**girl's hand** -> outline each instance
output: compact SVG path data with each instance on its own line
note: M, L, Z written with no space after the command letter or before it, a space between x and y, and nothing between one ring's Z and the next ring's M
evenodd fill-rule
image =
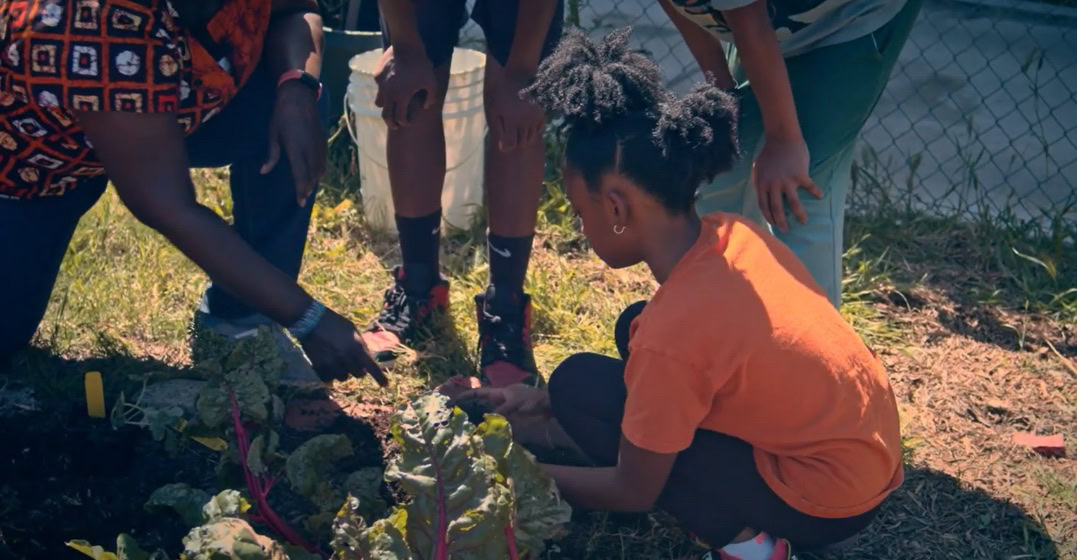
M454 406L459 403L478 401L482 402L495 413L506 417L511 421L515 418L527 416L548 416L552 414L548 393L530 386L522 384L516 384L501 388L486 387L471 389L462 392L449 403Z
M806 213L798 198L797 188L807 189L814 196L821 199L824 195L809 176L810 155L804 139L799 136L793 139L768 136L765 140L764 148L754 164L752 171L752 179L756 189L759 206L765 219L783 232L788 231L783 196L788 203L793 214L802 225L807 223Z
M301 341L304 349L311 361L314 369L323 380L345 379L350 375L362 376L368 373L383 387L388 385L388 381L381 369L369 354L359 333L351 322L331 310L327 309L315 329Z

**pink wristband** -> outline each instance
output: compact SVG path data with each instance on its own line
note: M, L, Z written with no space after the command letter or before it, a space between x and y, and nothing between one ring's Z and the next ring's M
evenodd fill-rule
M316 77L305 71L300 69L292 69L283 73L279 78L277 86L279 88L285 83L289 81L296 80L309 87L317 92L317 98L320 99L323 87L321 82Z

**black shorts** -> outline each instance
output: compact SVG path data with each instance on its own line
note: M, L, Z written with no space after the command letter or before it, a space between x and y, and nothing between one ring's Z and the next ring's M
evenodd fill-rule
M420 34L424 42L428 57L436 68L449 61L458 42L460 29L468 22L467 0L413 0ZM470 15L483 30L487 44L488 51L502 66L506 64L513 44L517 20L518 7L522 2L535 0L477 0ZM556 46L561 36L564 16L564 4L560 0L548 29L542 53L543 58L549 55ZM391 37L382 20L383 43L387 47L391 45Z

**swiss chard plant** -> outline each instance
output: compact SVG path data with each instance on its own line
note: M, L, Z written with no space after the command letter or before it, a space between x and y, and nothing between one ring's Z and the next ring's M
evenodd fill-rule
M150 429L156 439L166 441L182 433L216 434L229 443L221 452L221 463L239 465L246 488L226 490L216 495L182 484L167 484L147 499L146 511L173 510L192 528L184 539L181 560L309 560L332 557L337 560L422 560L532 558L542 553L546 541L561 537L571 512L554 485L525 449L514 443L508 421L490 414L476 427L460 409L447 407L447 398L434 394L413 398L393 415L392 435L399 449L386 470L369 468L346 474L333 465L353 453L351 441L344 435L318 434L290 451L281 448L281 439L274 429L283 405L278 385L283 364L268 333L261 332L200 361L195 371L207 383L198 396L195 415L185 419L176 409L154 410L139 402L121 403L113 421L118 424L136 424ZM311 535L333 527L329 551L290 525L270 506L269 493L282 479L320 511L301 520ZM115 553L79 540L68 545L99 560L168 560L164 552L146 553L127 535L120 535ZM379 495L383 480L397 485L408 497L383 517L388 507ZM256 532L255 527L268 528L267 536Z
M571 516L571 508L562 500L552 480L539 469L532 456L513 441L508 421L499 416L489 414L479 426L472 425L460 409L447 407L446 398L437 394L414 398L393 417L392 434L401 450L386 472L386 479L398 483L411 500L395 508L388 517L368 525L358 514L360 499L349 497L334 523L334 560L447 560L452 558L515 559L540 555L547 540L562 537L563 525Z

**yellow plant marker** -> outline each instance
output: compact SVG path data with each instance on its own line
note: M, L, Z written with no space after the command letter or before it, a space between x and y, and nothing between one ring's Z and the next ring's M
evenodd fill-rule
M207 437L191 436L191 439L213 450L218 452L226 450L228 447L228 443L221 438L211 437Z
M95 371L86 373L84 379L88 415L93 418L106 418L105 405L101 373Z
M346 211L351 208L353 204L351 199L346 198L341 201L338 205L333 208L333 213L338 213Z

